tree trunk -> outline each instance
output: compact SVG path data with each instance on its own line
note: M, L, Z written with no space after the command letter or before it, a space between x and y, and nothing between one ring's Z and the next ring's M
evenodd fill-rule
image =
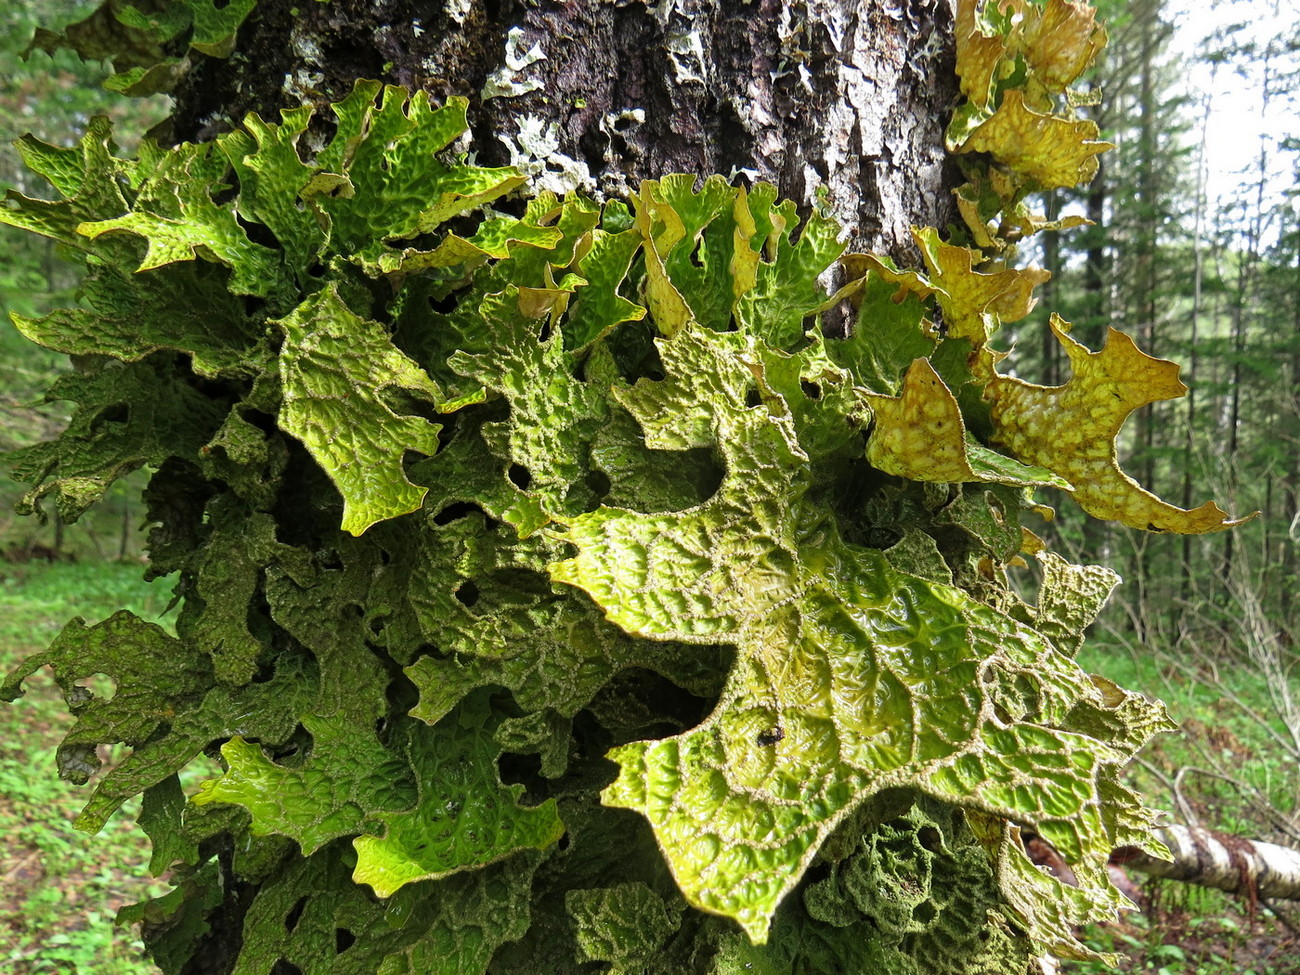
M327 4L264 0L240 30L236 58L204 61L177 93L174 135L179 139L209 138L252 110L272 119L276 110L305 100L321 104L347 94L356 78L367 76L429 92L436 103L454 94L469 97L474 151L482 164L521 164L543 183L600 196L620 194L643 179L675 172L747 176L776 183L782 195L810 205L824 188L831 212L851 233L851 246L905 258L912 255L910 226L946 226L954 213L942 134L957 96L951 10L949 0L835 0L728 2L697 0L526 3L508 0L449 0L443 4L405 0L335 0Z
M1190 508L1194 496L1195 438L1197 412L1198 342L1203 305L1204 264L1203 243L1203 225L1206 206L1205 179L1210 110L1208 97L1204 102L1197 158L1195 208L1192 244L1193 254L1193 299L1189 322L1190 360L1188 366L1189 387L1184 407L1185 429L1182 457L1182 486L1181 503L1184 508ZM1179 644L1185 635L1188 612L1192 597L1193 535L1183 536L1181 544L1179 599L1173 603L1172 633Z
M1283 400L1283 414L1288 432L1285 436L1289 447L1286 473L1283 479L1283 511L1289 528L1281 541L1281 560L1279 636L1283 646L1290 649L1295 643L1295 629L1292 625L1295 604L1294 591L1300 581L1300 575L1297 571L1297 549L1300 545L1300 439L1295 433L1295 423L1300 417L1300 223L1289 229L1293 236L1294 258L1291 294L1292 308L1292 349L1288 363L1290 395Z
M1058 287L1057 280L1062 266L1060 233L1053 232L1044 234L1042 239L1043 259L1043 269L1052 275L1039 288L1039 304L1048 310L1047 315L1058 305ZM1042 359L1041 384L1048 386L1061 384L1061 345L1049 328L1043 328L1041 324L1040 351ZM1044 215L1047 220L1054 221L1060 217L1061 197L1058 190L1053 189L1044 193Z

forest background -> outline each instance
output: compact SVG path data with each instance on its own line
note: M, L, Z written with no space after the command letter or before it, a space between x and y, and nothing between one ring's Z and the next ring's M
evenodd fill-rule
M1140 411L1121 444L1123 466L1156 494L1189 508L1212 496L1230 511L1263 513L1237 531L1204 536L1154 535L1086 519L1073 506L1061 505L1050 544L1077 561L1111 564L1126 578L1083 654L1084 666L1166 700L1184 730L1157 742L1131 771L1138 788L1175 820L1300 848L1300 683L1296 639L1300 608L1300 25L1279 0L1176 4L1168 0L1096 0L1112 41L1091 76L1102 100L1086 109L1117 148L1103 157L1099 178L1079 191L1055 191L1044 202L1049 216L1066 224L1059 233L1041 235L1036 258L1054 276L1041 290L1040 312L1015 326L1020 375L1050 385L1068 379L1068 366L1045 324L1048 308L1074 323L1076 338L1097 349L1109 323L1129 332L1146 351L1182 362L1189 395ZM0 715L0 968L17 972L151 972L125 931L111 943L95 919L148 893L147 851L126 827L91 840L50 819L50 807L64 808L69 823L79 803L52 775L52 753L67 724L52 684ZM169 581L142 582L144 471L115 483L107 500L72 526L17 516L21 485L0 479L0 669L45 644L70 615L98 619L125 604L166 624ZM100 87L108 72L65 51L20 58L35 26L60 26L90 12L90 0L0 0L0 183L36 196L10 142L28 130L48 143L71 144L96 113L113 116L118 132L143 132L167 113L165 101L123 98ZM1098 947L1124 952L1133 971L1300 973L1300 913L1294 906L1247 903L1169 882L1147 881L1139 892L1144 914L1090 935ZM6 322L11 313L30 317L77 301L77 273L48 241L0 226L0 451L50 438L67 420L66 404L39 402L40 392L68 362L26 341Z

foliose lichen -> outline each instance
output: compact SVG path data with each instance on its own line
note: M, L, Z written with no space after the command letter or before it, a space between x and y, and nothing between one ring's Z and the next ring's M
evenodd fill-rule
M969 180L958 192L964 230L916 229L923 269L846 252L834 220L778 200L775 189L672 174L605 205L449 153L466 128L466 106L364 81L333 108L334 136L308 151L309 106L246 121L214 142L116 156L102 119L71 149L22 140L20 151L59 199L8 196L0 218L79 250L89 269L82 306L15 322L27 337L82 362L49 393L77 404L64 434L11 457L36 512L50 499L72 521L128 470L149 466L152 573L179 573L176 636L124 612L92 627L78 621L6 679L0 694L15 698L34 669L51 664L77 720L57 756L64 776L87 782L100 744L125 742L133 751L96 784L79 825L97 830L125 799L141 793L157 871L173 868L174 893L131 909L165 972L181 971L208 938L243 931L236 972L534 972L594 963L639 972L1013 972L1039 952L1090 958L1073 931L1124 906L1104 867L1114 846L1153 844L1148 813L1118 779L1125 761L1168 722L1161 707L1082 671L1071 656L1117 578L1052 556L1032 532L1036 486L1064 487L1094 514L1164 531L1217 531L1235 522L1212 504L1184 512L1141 491L1115 464L1113 438L1133 407L1180 391L1174 365L1147 357L1117 333L1095 354L1052 325L1076 369L1066 386L1043 390L998 372L997 328L1028 314L1042 271L1014 267L1014 241L1047 225L1026 208L1035 189L1086 180L1100 144L1064 94L1104 40L1082 3L959 3L958 65L967 99L949 133ZM1070 887L1031 864L1018 837L1025 825L1056 846L1080 882ZM245 5L227 4L218 28L189 0L174 11L213 51ZM220 754L225 770L186 800L176 775L202 753ZM1036 606L1013 595L1004 572L1030 558L1045 566ZM857 323L848 339L823 336L818 316L849 301ZM96 672L116 681L116 695L102 699L77 683ZM820 284L838 261L847 284L831 295ZM515 194L510 214L488 206Z

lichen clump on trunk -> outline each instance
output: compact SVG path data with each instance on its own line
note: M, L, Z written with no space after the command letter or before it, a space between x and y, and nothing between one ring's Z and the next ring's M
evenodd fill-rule
M50 392L78 404L67 433L14 458L32 487L23 505L76 518L122 473L149 465L152 573L180 573L176 637L125 612L92 627L77 620L3 685L9 699L37 667L51 663L77 721L58 755L64 776L87 782L101 743L126 742L132 753L97 783L79 825L94 830L137 793L157 872L173 867L174 893L129 909L165 972L186 972L211 943L239 944L234 972L558 972L597 962L617 971L910 972L1021 971L1035 952L1087 957L1072 928L1122 907L1104 865L1116 845L1151 847L1148 812L1118 780L1121 767L1167 720L1161 707L1080 670L1071 657L1116 577L1052 557L1029 530L1035 486L1056 485L1126 521L1185 531L1227 527L1226 515L1161 507L1114 466L1113 436L1135 404L1127 369L1140 360L1175 393L1170 366L1117 343L1055 391L1002 377L990 342L999 324L1027 314L1039 273L995 265L1008 254L986 221L987 254L917 231L925 272L844 251L835 222L816 212L803 221L771 188L677 175L646 182L628 203L524 193L517 171L478 167L446 151L465 129L465 106L362 81L334 110L335 135L312 159L299 146L313 113L300 107L199 144L117 158L102 120L68 150L23 140L23 156L61 195L54 203L10 195L0 218L77 248L89 266L83 306L17 324L35 342L79 357L80 368ZM995 112L966 126L991 156L971 173L1018 201ZM1028 825L1058 848L1081 883L1070 888L1032 866L1018 837ZM1015 597L1003 574L1029 556L1045 567L1037 606ZM186 798L177 775L203 753L220 756L224 771ZM824 338L818 315L849 301L857 323L848 339ZM116 695L99 699L76 683L98 672L116 681ZM819 283L838 260L849 282L832 296ZM1126 408L1098 416L1093 401L1119 389ZM1081 433L1077 450L1044 434L1063 426ZM1063 53L1028 69L1060 77Z

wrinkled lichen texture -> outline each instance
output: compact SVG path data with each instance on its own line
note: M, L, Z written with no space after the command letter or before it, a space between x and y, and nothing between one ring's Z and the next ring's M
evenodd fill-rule
M1092 353L1052 322L1076 369L1067 385L1046 390L1000 372L997 328L1028 313L1043 272L1014 266L1010 229L1035 225L1023 201L1045 179L1085 179L1095 140L1075 125L1062 92L1098 43L1085 7L1054 1L990 11L958 5L958 65L970 100L947 134L968 178L957 239L914 229L915 270L885 255L849 252L830 204L803 211L769 183L669 175L632 184L624 201L555 193L544 170L487 165L466 155L467 102L362 80L330 106L248 116L213 141L117 157L103 119L73 148L22 141L25 162L53 186L52 201L9 194L0 218L82 252L90 268L82 306L15 322L27 337L79 360L49 394L76 404L67 432L10 458L30 487L22 507L75 519L126 472L148 465L151 572L178 576L176 635L124 612L91 626L77 619L0 687L11 700L34 669L50 664L76 721L57 755L64 777L89 782L104 744L126 743L127 757L97 780L78 825L94 831L136 794L156 873L171 868L174 892L127 910L167 974L631 972L1022 973L1039 952L1089 958L1073 931L1124 906L1104 867L1115 846L1151 849L1149 814L1118 779L1124 763L1168 722L1162 707L1081 670L1072 655L1118 578L1053 556L1033 533L1036 486L1065 488L1084 508L1140 528L1208 532L1234 522L1213 504L1183 512L1142 491L1115 463L1114 439L1132 408L1181 391L1175 367L1120 339ZM492 75L488 103L537 93L514 74L552 61L523 31L506 36L508 71ZM669 71L689 72L698 37L675 30L688 8L663 3L652 16L672 44ZM1022 827L1054 844L1079 882L1069 887L1029 862ZM1021 601L1006 576L1032 558L1042 568L1035 602ZM202 753L223 767L187 798L178 777ZM188 0L175 37L192 39L219 8ZM1017 129L1030 109L1038 146L1027 164ZM481 14L471 2L441 14L465 27ZM82 686L94 674L114 681L112 696ZM351 16L339 1L308 17Z

